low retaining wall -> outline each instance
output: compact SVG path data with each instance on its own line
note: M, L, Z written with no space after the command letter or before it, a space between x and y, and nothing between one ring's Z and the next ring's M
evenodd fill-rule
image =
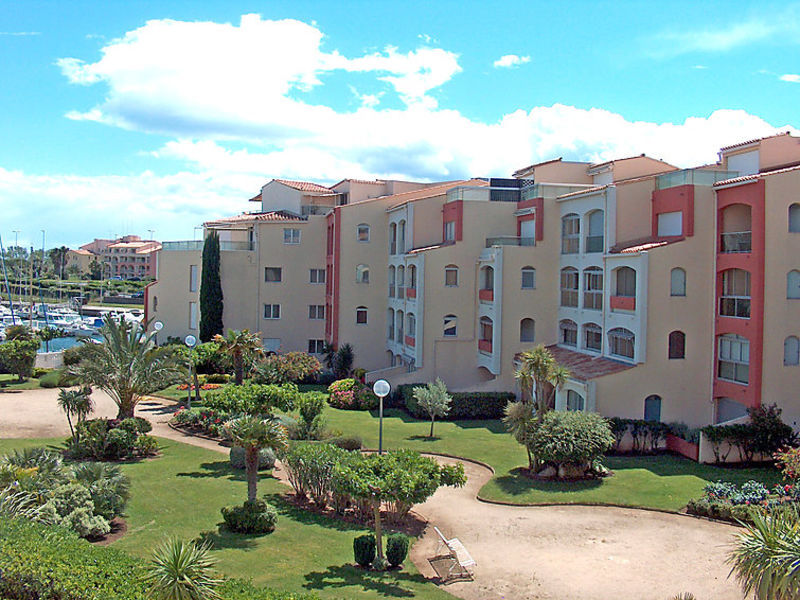
M666 449L680 454L694 461L698 461L699 455L699 446L695 444L678 437L671 434L667 434L665 444Z
M37 353L34 368L44 368L53 369L63 367L63 352L59 351L60 352L51 352Z

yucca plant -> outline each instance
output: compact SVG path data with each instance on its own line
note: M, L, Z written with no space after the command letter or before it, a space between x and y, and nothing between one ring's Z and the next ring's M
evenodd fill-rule
M157 600L220 600L220 596L216 591L222 580L214 576L215 559L210 555L209 545L203 544L199 545L194 542L170 538L155 550L149 572L145 580L149 586L148 597Z
M793 600L800 597L800 517L797 508L788 508L766 515L754 510L752 514L752 524L744 524L745 531L739 534L735 548L729 554L728 563L732 565L731 573L736 575L746 597L752 596L757 600Z

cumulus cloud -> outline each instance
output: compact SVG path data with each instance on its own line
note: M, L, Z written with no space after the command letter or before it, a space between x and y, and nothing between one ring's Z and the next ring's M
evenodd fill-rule
M515 54L501 55L501 57L493 62L493 66L496 68L509 68L530 62L530 56L520 56Z
M779 77L781 81L793 83L800 83L800 75L796 74L784 74Z

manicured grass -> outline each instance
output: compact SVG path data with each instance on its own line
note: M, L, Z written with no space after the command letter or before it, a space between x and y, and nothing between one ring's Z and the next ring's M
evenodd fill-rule
M231 469L225 454L162 439L162 455L155 459L123 465L132 482L131 497L127 511L128 533L113 545L138 556L148 557L154 546L170 535L192 540L205 531L215 546L220 570L227 575L253 579L253 583L279 589L316 592L323 598L372 599L400 597L423 600L453 600L451 596L423 578L408 560L401 572L369 573L353 567L352 538L364 532L363 528L294 508L283 499L289 488L263 472L259 484L259 492L277 507L280 514L276 531L263 537L219 533L222 506L242 503L246 497L246 484L243 473ZM62 439L54 440L0 440L0 453L13 448L46 444L61 445Z
M154 395L160 397L165 398L179 402L185 402L188 395L188 390L177 390L179 383L154 393ZM200 389L201 404L206 395L217 390L204 390ZM192 394L192 399L194 402L195 393L193 389Z
M39 388L39 379L32 377L27 378L24 382L20 383L18 381L18 377L13 374L0 374L0 390L22 390L35 389Z
M615 472L613 476L599 480L580 482L556 482L534 481L520 474L520 467L528 466L525 450L510 437L500 421L468 421L435 423L435 439L428 439L430 423L413 419L398 409L388 409L384 416L384 448L411 448L416 450L451 454L488 463L495 469L497 475L480 490L480 496L487 500L525 504L548 504L593 503L643 507L674 511L681 510L691 498L698 497L707 482L719 480L741 483L753 478L770 486L781 479L777 470L769 468L732 468L701 465L684 458L670 455L631 457L608 457L604 463ZM378 448L378 412L346 411L328 408L325 413L328 426L345 434L361 435L366 447Z

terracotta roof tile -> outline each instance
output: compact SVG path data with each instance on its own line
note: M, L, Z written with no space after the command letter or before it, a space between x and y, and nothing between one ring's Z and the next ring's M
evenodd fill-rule
M377 185L385 185L386 181L384 180L369 180L350 178L346 178L342 180L331 186L330 185L331 189L335 188L339 185L346 182L362 184Z
M218 219L206 222L205 225L246 223L253 222L306 222L308 217L302 217L286 211L270 211L268 212L261 212L245 213L238 215Z
M629 364L603 357L594 356L563 348L556 345L546 346L552 353L557 363L570 370L572 378L582 381L586 381L618 373L635 367L636 365Z
M615 254L621 253L622 254L635 253L682 241L686 238L682 236L646 236L648 237L639 238L625 242L618 243L610 249L610 253Z
M790 167L749 175L742 176L725 180L719 181L714 184L714 187L724 186L749 181L753 181L768 176L790 172L800 170L800 165L796 165Z
M304 192L327 195L333 195L337 193L335 191L325 186L312 182L287 180L283 179L275 179L273 180L292 188Z

